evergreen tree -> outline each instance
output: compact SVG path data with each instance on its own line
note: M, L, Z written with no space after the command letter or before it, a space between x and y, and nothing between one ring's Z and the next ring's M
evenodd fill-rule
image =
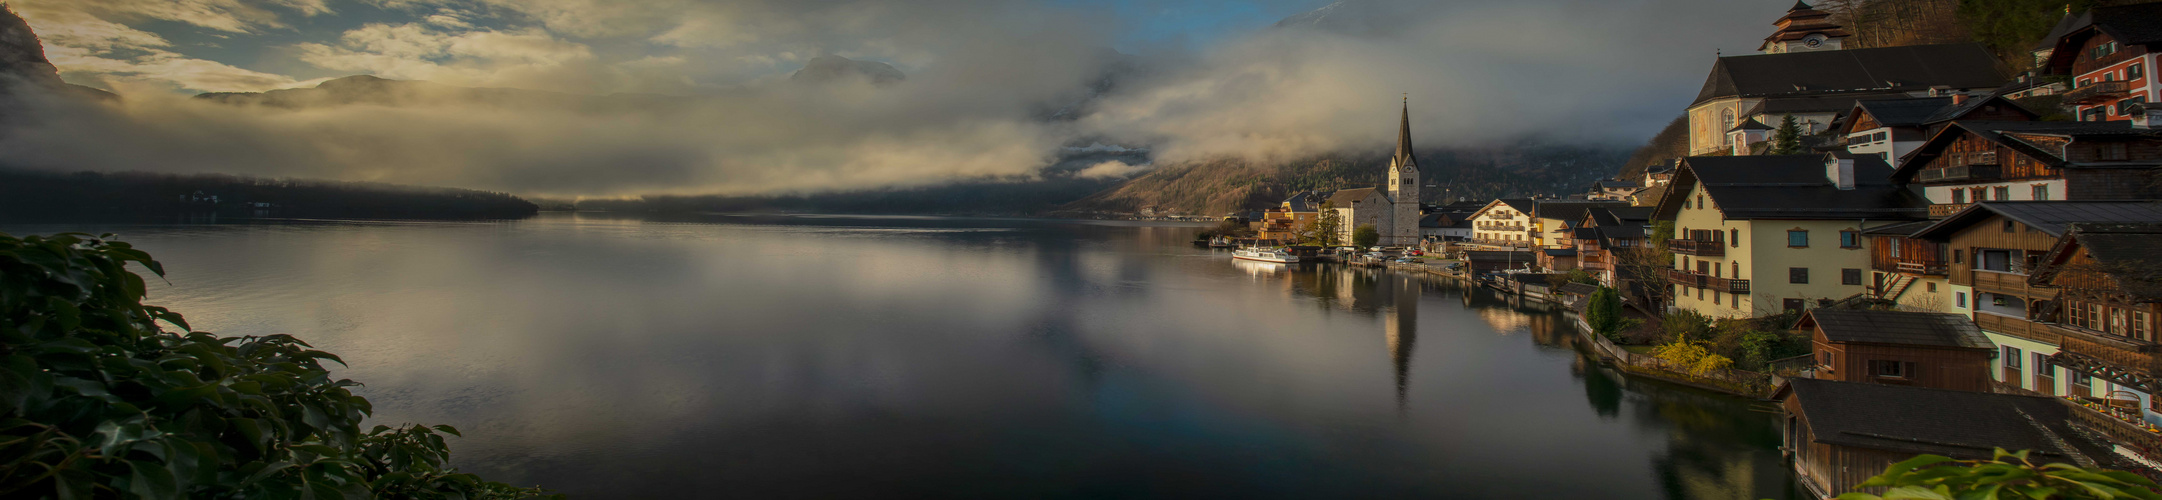
M1313 223L1309 227L1309 232L1301 238L1303 243L1329 247L1343 245L1341 234L1343 223L1342 218L1336 210L1332 202L1324 201L1320 208L1320 212Z
M1786 115L1782 120L1780 125L1773 135L1771 148L1768 154L1773 155L1790 155L1803 153L1800 142L1802 131L1793 115Z

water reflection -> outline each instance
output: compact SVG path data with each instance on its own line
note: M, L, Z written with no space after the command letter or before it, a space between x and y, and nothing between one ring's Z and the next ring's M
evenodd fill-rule
M469 431L455 443L460 467L520 483L542 483L584 497L679 497L720 493L758 497L1109 497L1788 498L1771 418L1734 399L1621 378L1581 358L1568 323L1544 306L1434 278L1344 267L1233 262L1226 253L1187 246L1196 227L1003 219L699 216L661 220L583 215L489 224L278 223L237 225L31 228L120 232L166 261L173 285L153 290L153 301L188 313L193 324L227 334L293 333L345 356L382 422L450 423Z

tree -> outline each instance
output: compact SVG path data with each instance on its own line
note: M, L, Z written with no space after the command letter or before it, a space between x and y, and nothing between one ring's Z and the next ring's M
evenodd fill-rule
M444 434L458 435L450 426L360 427L373 406L348 390L358 383L331 377L323 362L343 362L289 335L222 337L190 329L180 313L142 303L146 280L126 268L132 263L163 277L163 265L126 243L74 234L17 238L0 232L0 498L522 498L542 495L538 489L521 489L450 470ZM166 332L160 322L181 329Z
M1601 287L1588 298L1585 315L1586 323L1598 334L1612 338L1622 332L1637 327L1642 321L1625 317L1619 293L1614 288Z
M1352 245L1363 248L1373 246L1378 243L1380 236L1378 229L1372 225L1359 225L1353 230L1352 241Z
M1780 125L1775 131L1771 140L1772 144L1768 152L1769 155L1790 155L1802 153L1800 138L1803 133L1793 115L1786 115L1781 121Z
M2011 452L1998 448L1990 460L1958 460L1936 455L1922 455L1889 466L1884 473L1864 481L1859 487L1887 487L1883 495L1855 492L1838 495L1839 500L1928 499L1943 500L1976 498L2037 500L2044 499L2083 500L2119 499L2162 500L2156 482L2132 473L2108 470L2090 470L2064 464L2037 465L2028 458L2029 451Z
M1673 237L1675 230L1674 221L1656 221L1643 245L1609 250L1616 259L1617 286L1630 291L1644 302L1643 308L1650 311L1662 310L1670 300L1674 286L1668 282L1667 270L1674 266L1674 257L1667 249L1667 242Z
M1344 221L1331 202L1324 201L1321 205L1320 211L1313 223L1309 224L1307 232L1300 239L1304 243L1328 247L1341 246L1341 231Z

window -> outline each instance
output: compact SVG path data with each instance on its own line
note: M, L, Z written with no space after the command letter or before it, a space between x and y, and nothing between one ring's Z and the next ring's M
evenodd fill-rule
M1828 351L1820 351L1819 362L1820 366L1831 367L1833 363L1832 352L1827 350Z
M1730 246L1738 248L1741 239L1739 236L1739 228L1730 229Z
M2092 57L2096 59L2104 58L2113 54L2117 51L2117 45L2115 41L2101 43L2092 49Z
M2097 146L2097 153L2101 160L2126 160L2126 146L2122 143L2112 143Z
M1926 291L1929 293L1938 293L1938 288L1937 283L1933 282L1925 283L1926 287Z
M2017 369L2021 368L2022 360L2022 353L2020 349L2012 346L2001 346L2002 352L2001 360L2003 360L2004 366L2009 369Z
M2049 200L2049 186L2045 184L2032 185L2031 193L2034 200L2041 201Z
M1895 361L1871 360L1869 363L1871 374L1876 377L1885 378L1906 378L1907 371L1904 370L1906 363Z
M2080 79L2077 83L2076 87L2086 87L2092 84L2092 81L2089 79Z
M1797 284L1808 284L1808 268L1804 267L1792 267L1790 270L1790 283Z
M2004 220L2001 225L2002 227L2002 232L2008 233L2012 233L2016 232L2017 226L2017 222L2010 220Z
M2009 200L2009 186L1999 186L1994 188L1992 199L2002 201Z
M1963 204L1967 202L1966 190L1954 188L1950 190L1951 194L1951 203L1956 204Z
M1730 276L1736 279L1740 279L1739 266L1739 261L1730 262L1731 271L1730 272Z
M1839 232L1840 238L1840 244L1841 248L1859 248L1861 245L1859 241L1859 231L1843 230Z
M1887 244L1886 246L1889 251L1890 256L1894 258L1898 258L1902 256L1903 245L1901 239L1893 238L1886 238Z
M1800 311L1804 309L1805 305L1803 299L1793 298L1788 298L1786 299L1782 299L1782 306L1785 311Z
M1696 198L1696 209L1704 209L1704 196L1699 194Z
M2126 80L2136 80L2142 78L2144 75L2144 71L2143 64L2139 63L2135 63L2128 66L2126 72Z
M1862 285L1862 269L1847 268L1841 270L1841 277L1842 285Z
M2119 100L2115 105L2117 114L2124 115L2130 115L2134 113L2136 109L2144 109L2145 100L2145 96L2136 96L2130 98Z
M2112 308L2109 315L2110 321L2108 333L2118 334L2123 335L2128 333L2128 321L2125 308Z
M2142 312L2136 311L2131 313L2127 333L2129 337L2145 340L2152 340L2151 318L2149 312Z
M1787 230L1788 246L1793 247L1808 247L1808 231L1804 230Z
M1955 264L1963 264L1964 253L1963 249L1954 249L1952 252L1952 262Z
M1723 294L1719 292L1713 292L1712 296L1712 300L1713 304L1717 305L1721 304L1722 296Z
M1964 292L1955 292L1955 307L1962 308L1967 308L1967 294Z

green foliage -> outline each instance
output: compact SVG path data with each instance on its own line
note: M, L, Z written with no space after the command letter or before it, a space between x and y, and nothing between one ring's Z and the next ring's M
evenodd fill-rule
M1648 238L1648 244L1662 252L1667 252L1668 241L1674 238L1676 231L1675 220L1660 220L1654 222L1651 233ZM1667 254L1667 260L1671 262L1671 254Z
M1683 309L1668 313L1662 319L1662 326L1665 331L1667 342L1710 341L1715 331L1715 326L1712 319L1696 311Z
M1352 244L1361 248L1370 247L1376 245L1380 239L1380 235L1377 228L1372 225L1359 225L1353 231L1352 240Z
M1633 329L1641 324L1641 320L1626 317L1623 311L1621 297L1617 290L1607 287L1601 287L1587 299L1585 318L1588 325L1598 334L1613 339L1622 332Z
M2004 55L2016 70L2032 64L2028 51L2038 44L2044 42L2043 37L2069 12L2076 14L2098 5L2126 3L2122 1L2104 2L2093 0L1959 0L1956 10L1958 20L1972 35L1974 40L1984 44L1997 53Z
M1773 331L1751 330L1743 333L1739 339L1739 365L1746 369L1761 370L1771 361L1809 354L1810 346L1808 337Z
M1772 143L1767 154L1772 155L1790 155L1803 153L1800 138L1803 133L1794 115L1786 115L1783 119L1770 140Z
M542 495L541 490L516 488L447 469L448 448L440 434L458 435L449 426L359 427L373 407L349 391L357 382L332 378L323 363L343 361L288 335L234 338L192 331L179 313L140 303L146 293L145 280L125 267L132 263L163 277L164 266L130 245L77 234L19 238L0 233L0 498L524 498ZM179 332L164 331L159 322L179 327Z
M1331 202L1324 201L1320 207L1320 212L1312 223L1308 225L1306 232L1300 236L1301 242L1305 244L1329 247L1342 245L1341 231L1344 221Z
M2088 500L2117 499L2162 500L2162 494L2156 494L2157 483L2128 471L2090 470L2064 464L2037 465L2028 459L2029 451L2009 452L1999 448L1990 460L1958 460L1936 455L1923 455L1891 465L1884 473L1861 483L1860 487L1887 487L1883 496L1856 492L1839 495L1839 500L1899 500L2034 499Z
M1657 347L1653 351L1653 355L1666 363L1670 368L1682 371L1692 375L1703 376L1714 371L1730 367L1733 363L1730 358L1712 352L1700 341L1678 341Z

